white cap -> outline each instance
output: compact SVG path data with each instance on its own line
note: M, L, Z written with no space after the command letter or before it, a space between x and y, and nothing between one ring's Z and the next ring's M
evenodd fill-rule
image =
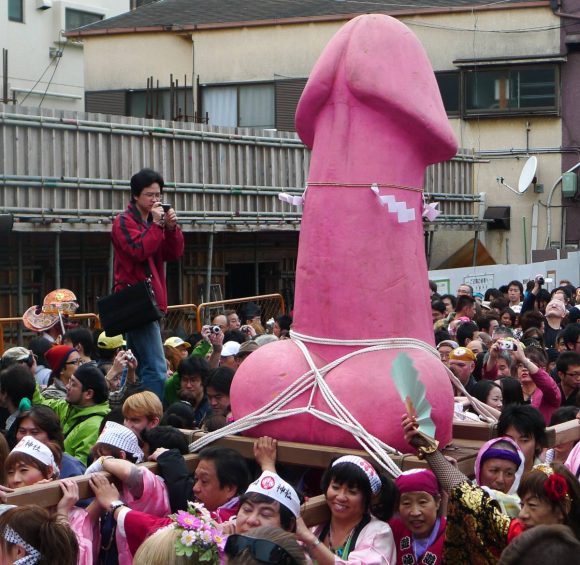
M234 341L229 341L224 344L222 348L221 357L234 356L238 354L241 346L238 342Z
M138 439L135 433L130 429L123 425L112 421L108 421L99 436L96 443L102 443L116 447L136 457L138 463L142 462L144 456L143 452L139 446Z
M54 475L58 476L59 469L55 461L53 453L47 446L31 436L24 436L11 452L20 452L28 454L45 465L52 467Z
M276 474L269 471L264 471L257 480L251 483L245 493L252 493L252 492L261 494L273 499L290 510L295 517L300 516L300 501L294 488L280 477Z

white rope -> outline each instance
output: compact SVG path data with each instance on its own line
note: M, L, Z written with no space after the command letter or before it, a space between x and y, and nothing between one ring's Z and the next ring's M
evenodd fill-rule
M440 359L437 350L425 342L410 338L371 339L365 340L345 340L315 337L299 333L291 330L290 337L303 354L311 369L302 375L263 407L218 430L204 435L189 446L189 452L196 452L216 440L229 435L237 434L268 422L297 415L308 414L322 421L340 428L352 434L356 440L377 462L386 471L393 477L399 476L401 471L391 458L390 454L402 455L398 451L368 432L338 399L325 381L325 375L342 363L353 357L375 351L407 348L425 351ZM362 348L344 355L319 369L314 362L305 342L326 345L354 346ZM477 412L487 421L497 421L497 411L474 398L466 392L461 382L447 369L452 383L469 398ZM284 409L284 407L310 389L309 403L303 407ZM316 391L318 391L334 415L322 411L312 406Z

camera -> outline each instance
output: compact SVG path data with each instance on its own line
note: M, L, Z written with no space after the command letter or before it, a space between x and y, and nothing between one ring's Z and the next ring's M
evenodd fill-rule
M516 351L517 349L517 343L511 340L498 340L498 342L500 349L508 351Z
M554 279L550 278L546 278L542 275L537 275L535 278L536 283L540 286L541 286L547 283L552 283Z
M240 331L247 334L250 334L250 329L248 325L243 325L242 327L241 325Z
M165 213L169 213L168 212L172 207L172 205L167 203L161 203L161 205Z
M125 359L129 362L131 362L135 360L135 357L131 350L130 349L125 352Z
M210 332L215 334L219 334L221 330L220 326L216 325L209 327Z

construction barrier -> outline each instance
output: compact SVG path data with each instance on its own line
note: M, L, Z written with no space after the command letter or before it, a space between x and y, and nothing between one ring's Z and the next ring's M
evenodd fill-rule
M174 305L168 306L167 312L165 316L160 322L162 331L169 332L173 335L185 337L189 336L197 331L197 324L196 322L198 305L194 304L185 304L181 305Z
M277 317L285 313L285 307L284 298L279 294L264 295L202 303L197 308L197 331L199 332L204 324L209 324L216 315L223 314L228 310L235 310L242 319L241 313L245 305L252 303L260 307L262 324L265 324L269 319Z
M23 346L28 343L31 339L40 335L28 329L22 324L22 317L11 317L9 318L0 318L0 356L6 350L12 347L19 346ZM100 321L98 315L94 313L86 313L82 314L75 314L67 316L67 320L77 322L86 322L82 324L90 329L100 329Z

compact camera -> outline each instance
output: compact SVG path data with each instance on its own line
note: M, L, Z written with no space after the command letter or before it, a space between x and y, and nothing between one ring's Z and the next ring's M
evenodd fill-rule
M540 287L546 283L552 283L553 281L553 279L549 278L545 278L541 275L538 275L535 279L535 280Z
M500 349L508 351L516 351L517 349L517 343L511 340L498 340L498 342Z
M248 325L243 325L242 327L241 325L240 331L244 333L249 334L251 333L250 329Z
M125 353L125 359L129 362L131 362L135 360L135 357L131 350L127 350Z
M167 203L161 203L161 205L164 211L164 213L168 213L168 212L172 207L172 205Z
M210 332L215 334L219 334L221 330L220 326L216 325L209 327Z

